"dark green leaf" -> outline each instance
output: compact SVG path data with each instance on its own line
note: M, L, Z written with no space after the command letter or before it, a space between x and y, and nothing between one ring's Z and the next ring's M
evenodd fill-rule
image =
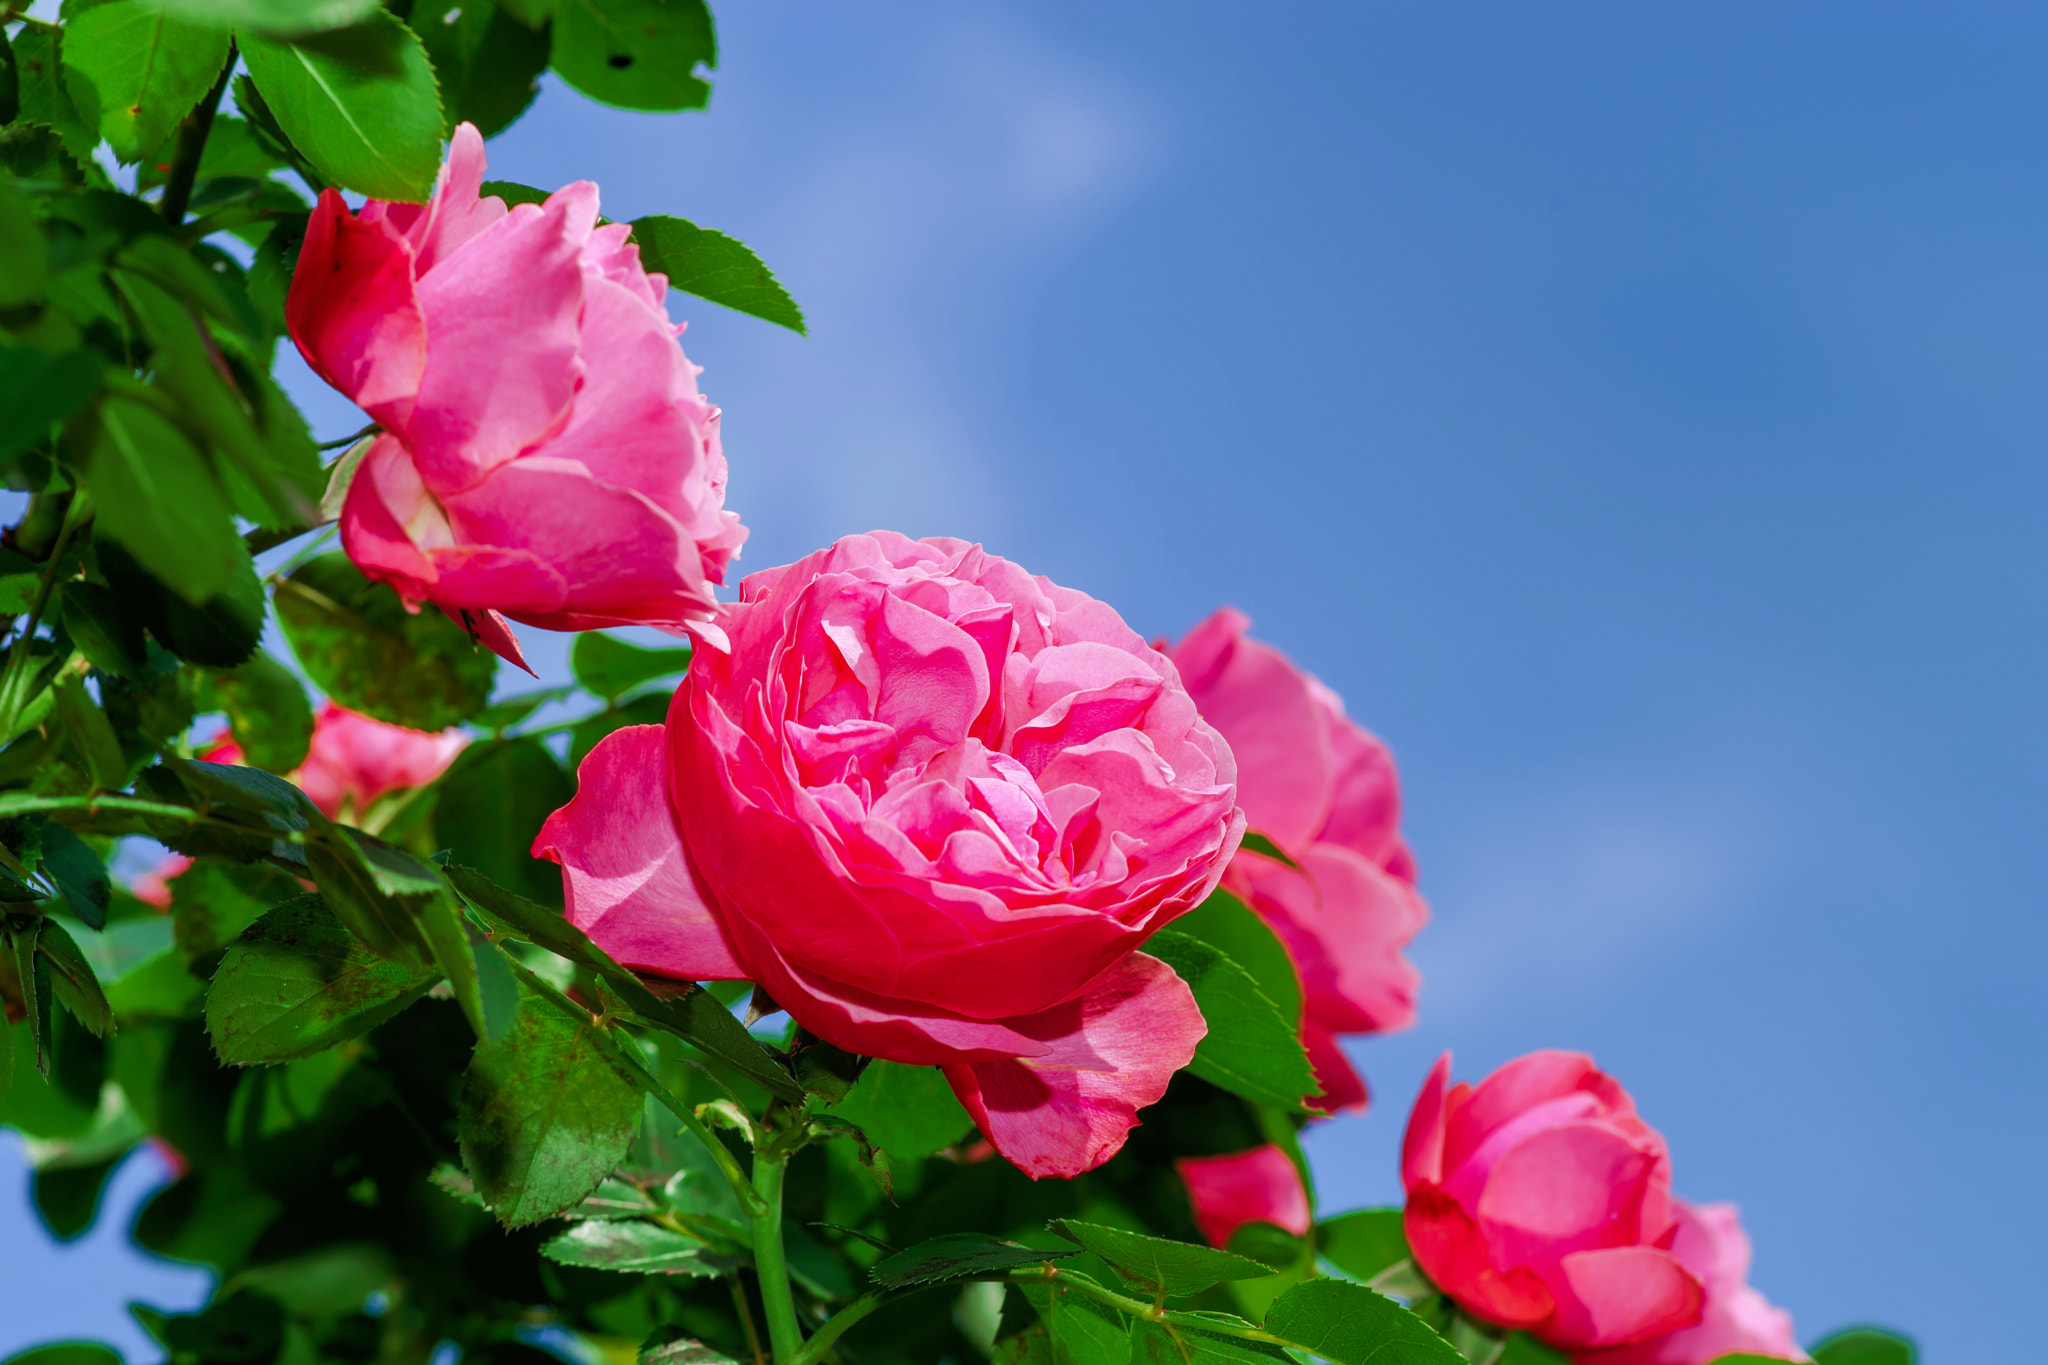
M265 595L245 546L237 535L227 556L235 562L224 586L196 605L158 581L119 544L100 544L98 560L109 584L139 616L159 642L180 657L209 668L231 668L249 659L258 645L265 620Z
M555 0L551 64L572 87L602 102L629 109L672 110L704 108L711 92L708 83L695 74L698 65L716 66L717 51L711 16L702 0Z
M74 673L65 675L53 688L57 724L78 755L94 786L102 790L118 790L127 785L129 776L128 763L111 722L85 689L83 678Z
M417 0L407 20L422 39L437 75L449 123L472 122L487 139L502 131L524 112L538 93L538 79L550 61L548 37L507 14L488 0Z
M123 1365L123 1357L111 1347L96 1342L82 1341L65 1341L33 1347L9 1356L1 1365Z
M543 706L564 699L575 690L569 687L555 687L535 690L498 699L471 719L471 724L485 731L503 731L517 725Z
M1348 1275L1367 1281L1411 1256L1403 1227L1403 1210L1398 1207L1361 1210L1337 1216L1316 1225L1315 1238L1318 1253Z
M1299 975L1287 950L1267 922L1229 891L1218 890L1192 912L1172 921L1171 928L1212 945L1250 974L1258 988L1274 1005L1283 1019L1300 1019L1303 996Z
M108 1177L125 1152L87 1165L43 1167L35 1172L32 1187L32 1199L38 1214L52 1237L60 1243L73 1241L90 1229L96 1219L102 1194Z
M0 458L47 439L52 427L71 415L92 395L99 382L101 363L96 353L86 347L54 355L27 346L0 346ZM0 266L0 306L12 306L4 301L8 295L22 292L35 264L30 238L14 231L9 217L12 189L0 181L0 259L21 251L23 263L12 261ZM42 245L41 232L29 225L35 249ZM38 279L30 289L29 298L41 286Z
M307 757L314 728L313 710L303 684L291 670L267 654L259 653L240 666L210 678L214 702L227 714L234 739L246 763L280 775L300 767Z
M802 1034L802 1039L791 1053L792 1069L799 1083L806 1091L830 1104L847 1098L861 1072L867 1059L819 1039Z
M39 826L41 849L40 872L51 881L79 919L95 931L105 927L107 910L111 902L111 884L104 862L92 848L65 827L44 820Z
M273 908L227 950L208 992L206 1015L209 1034L222 1061L234 1065L265 1064L305 1057L363 1033L402 1010L432 985L435 974L381 958L365 950L316 896L306 894Z
M533 842L546 818L574 796L574 783L541 740L529 738L473 744L457 759L441 782L435 821L436 843L451 850L455 861L477 869L494 882L532 900L558 904L562 897L560 868L531 856Z
M80 163L89 158L100 137L96 126L89 126L80 115L67 89L59 34L53 30L23 29L12 39L19 81L19 117L22 122L49 126L57 132L67 152Z
M494 196L504 200L508 207L531 203L536 204L543 203L549 196L549 192L514 182L498 180L487 180L481 183L480 194L484 196Z
M579 685L601 699L614 702L639 685L660 678L672 677L687 671L692 653L688 647L649 649L597 631L579 633L571 649L570 666Z
M484 1199L506 1225L517 1226L560 1214L585 1198L619 1164L641 1116L641 1092L613 1042L586 1011L522 976L525 991L513 1030L499 1040L480 1044L464 1077L457 1123L463 1162Z
M934 1284L945 1280L995 1275L1023 1266L1042 1264L1076 1255L1074 1251L1047 1251L979 1233L951 1233L932 1238L884 1258L869 1268L868 1277L874 1284L891 1289L913 1285Z
M1209 1029L1188 1069L1197 1076L1252 1101L1300 1111L1302 1097L1320 1091L1315 1076L1301 1045L1296 1028L1259 989L1249 973L1214 946L1171 929L1154 935L1144 950L1172 966L1193 992Z
M434 961L447 980L455 999L479 1039L502 1038L509 1031L510 1021L503 1021L495 1031L487 1022L477 966L466 927L453 892L443 888L436 893L409 901L418 927Z
M511 963L503 950L495 945L478 942L473 945L484 1028L484 1040L494 1042L504 1037L516 1021L520 997L519 985Z
M71 19L64 34L63 55L69 91L84 121L97 125L121 162L133 163L153 154L213 84L227 60L230 38L224 30L193 24L137 0L105 0Z
M412 965L423 965L427 955L410 907L399 898L432 893L433 885L417 886L410 877L388 875L394 865L403 874L406 862L422 867L416 861L360 832L337 826L327 826L309 832L304 843L308 867L329 908L363 944L381 955Z
M696 1339L684 1337L679 1327L658 1328L643 1342L638 1355L638 1365L740 1365L732 1355L706 1346Z
M277 35L299 35L344 28L357 24L376 11L376 0L158 0L166 7L194 21Z
M724 234L669 215L650 215L633 221L633 240L640 246L642 263L647 272L667 274L669 286L806 335L806 322L798 305L756 254L743 243Z
M1192 1295L1224 1281L1263 1277L1271 1273L1265 1265L1228 1252L1071 1219L1054 1220L1049 1227L1106 1261L1126 1282L1148 1294Z
M1832 1334L1815 1345L1811 1351L1817 1365L1917 1365L1918 1349L1912 1339L1886 1329L1874 1327L1856 1327Z
M240 49L255 84L292 144L332 183L384 200L423 202L431 192L441 158L441 142L446 130L432 66L417 36L395 15L379 10L341 41L346 57L304 45L291 45L243 34Z
M541 1253L549 1259L567 1265L626 1272L708 1277L723 1274L737 1267L737 1259L713 1251L701 1241L646 1221L584 1221L542 1244Z
M1267 1313L1265 1331L1339 1365L1460 1365L1465 1359L1427 1324L1392 1300L1354 1283L1320 1278L1299 1284L1282 1294Z
M0 307L12 308L33 301L42 295L49 269L48 249L43 232L30 210L27 197L17 188L12 175L0 174ZM52 417L25 433L10 432L4 439L8 451L28 442L56 418ZM6 370L0 370L0 395L10 400L2 411L12 414L17 408L13 392L15 378Z
M1019 1286L1020 1292L1045 1326L1055 1362L1059 1365L1123 1365L1131 1359L1127 1319L1067 1283L1050 1281Z
M234 526L232 508L200 452L158 411L133 398L109 397L88 420L73 420L85 466L85 482L95 501L98 531L121 543L147 571L190 603L204 603L228 591L248 569L248 552Z
M580 768L583 759L605 736L627 725L664 723L670 701L669 694L657 692L638 696L617 707L608 707L576 724L572 731L568 757L572 768Z
M484 708L496 675L496 657L477 648L459 626L433 607L410 615L391 588L365 579L344 554L330 553L307 562L278 584L275 597L278 614L297 657L315 682L339 704L389 722L427 731L441 730L469 718Z
M1138 1322L1131 1326L1131 1359L1144 1365L1251 1365L1271 1361L1291 1362L1293 1358L1276 1345L1205 1332L1189 1326Z
M858 1126L870 1141L897 1161L916 1161L948 1146L972 1129L972 1121L939 1068L875 1060L868 1064L850 1094L832 1107L832 1113Z
M214 1166L185 1176L157 1192L144 1207L133 1228L134 1240L146 1249L171 1259L220 1267L237 1264L282 1208L275 1198L253 1187L246 1176L233 1166Z
M0 1014L0 1113L4 1113L4 1104L13 1081L16 1062L14 1043L14 1030L5 1019L4 1014Z
M1525 1332L1512 1332L1507 1335L1505 1346L1495 1365L1571 1365L1570 1358L1550 1348Z
M48 980L57 997L85 1027L97 1036L104 1036L113 1029L113 1016L97 977L70 933L55 918L45 918L37 944L38 952L47 964Z
M1227 1248L1234 1254L1258 1261L1276 1271L1292 1269L1302 1263L1306 1249L1304 1240L1271 1223L1259 1221L1243 1223L1231 1233Z
M143 619L132 596L95 583L80 581L66 584L59 597L62 624L75 645L101 673L122 678L140 679L146 670L147 658Z
M1299 864L1269 837L1255 831L1247 831L1242 838L1241 847L1245 850L1259 854L1279 862L1286 866L1299 870Z

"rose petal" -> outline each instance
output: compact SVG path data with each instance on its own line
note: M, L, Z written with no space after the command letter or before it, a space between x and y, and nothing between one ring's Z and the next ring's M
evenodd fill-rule
M1312 1221L1307 1192L1298 1167L1277 1145L1269 1144L1249 1151L1213 1157L1179 1159L1174 1165L1186 1186L1197 1225L1213 1246L1225 1247L1238 1227L1251 1222L1268 1222L1299 1237L1307 1235Z
M959 1098L992 1146L1031 1177L1074 1177L1110 1159L1122 1146L1141 1109L1161 1098L1174 1072L1188 1064L1207 1029L1190 990L1164 962L1136 952L1093 984L1082 998L1041 1014L1007 1022L1051 1045L1047 1056L946 1066L945 1072Z
M1429 1278L1468 1312L1501 1326L1532 1329L1547 1321L1555 1310L1555 1300L1540 1276L1526 1267L1497 1268L1489 1256L1486 1241L1479 1228L1448 1193L1430 1184L1411 1185L1404 1213L1404 1229L1415 1260Z
M1670 1252L1650 1246L1624 1246L1577 1252L1561 1258L1552 1288L1558 1301L1555 1315L1541 1335L1553 1345L1574 1349L1619 1345L1691 1326L1700 1321L1704 1302L1703 1285Z
M1323 1025L1311 1019L1304 1019L1301 1031L1303 1045L1320 1087L1318 1093L1304 1097L1304 1103L1326 1114L1346 1112L1363 1112L1369 1105L1369 1092L1366 1083L1345 1054L1336 1035Z
M350 213L337 190L323 190L309 222L286 303L287 326L304 358L317 374L387 425L402 414L419 388L426 362L426 323L415 292L413 254L404 239L383 221L368 221Z
M1447 1097L1450 1083L1451 1055L1448 1051L1441 1055L1427 1077L1414 1105L1404 1132L1402 1151L1402 1175L1405 1188L1412 1190L1421 1183L1436 1184L1444 1178L1443 1149L1447 1117Z

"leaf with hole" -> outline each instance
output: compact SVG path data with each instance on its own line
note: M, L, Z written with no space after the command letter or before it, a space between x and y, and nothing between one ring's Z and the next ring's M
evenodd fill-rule
M601 102L628 109L673 110L704 108L711 93L707 82L695 74L698 65L716 66L717 50L711 14L702 0L556 0L553 15L551 65L572 87Z

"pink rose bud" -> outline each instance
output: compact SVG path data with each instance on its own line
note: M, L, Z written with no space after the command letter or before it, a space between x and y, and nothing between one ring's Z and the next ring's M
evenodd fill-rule
M723 511L726 475L717 410L703 400L666 310L667 278L644 272L627 224L598 225L598 189L587 181L569 185L535 206L479 195L486 164L481 136L469 123L457 127L431 203L421 206L373 200L352 214L336 191L325 191L312 214L285 310L291 334L312 369L367 411L383 429L357 465L340 512L343 546L364 574L391 584L411 608L433 601L500 655L524 666L504 617L555 631L644 623L676 634L710 615L725 568L747 534L735 514Z
M1669 1249L1702 1283L1706 1296L1700 1323L1629 1346L1578 1353L1578 1365L1705 1365L1726 1355L1741 1354L1802 1362L1811 1359L1798 1345L1789 1313L1775 1307L1747 1282L1752 1249L1733 1204L1694 1205L1674 1199L1677 1231Z
M1700 1276L1670 1249L1676 1226L1664 1139L1639 1118L1627 1093L1582 1054L1541 1050L1505 1065L1476 1087L1450 1084L1450 1054L1441 1057L1418 1097L1404 1136L1405 1229L1415 1260L1432 1281L1469 1313L1503 1327L1523 1329L1567 1352L1632 1343L1700 1323L1705 1293Z
M700 648L662 726L627 727L607 738L583 760L577 797L544 825L533 852L562 864L569 917L618 960L636 969L687 979L753 979L810 1032L848 1050L909 1064L940 1065L985 1138L1029 1175L1073 1176L1108 1159L1207 1031L1189 989L1165 964L1135 950L1157 929L1211 892L1242 834L1230 748L1198 715L1173 666L1102 604L959 541L879 533L850 537L795 564L751 575L719 617L729 648Z
M1249 1151L1215 1157L1178 1159L1174 1164L1186 1187L1196 1224L1213 1246L1226 1247L1235 1231L1246 1223L1261 1222L1275 1225L1298 1237L1307 1235L1312 1221L1306 1188L1296 1164L1276 1145L1269 1144Z
M308 756L292 778L324 814L337 819L345 808L357 816L381 796L394 791L425 786L442 775L469 741L460 731L427 733L373 719L328 701L318 711ZM242 751L231 739L220 739L201 755L209 762L242 764Z
M1226 606L1191 631L1170 653L1201 713L1228 740L1239 766L1239 799L1250 829L1266 836L1297 862L1300 871L1250 850L1236 856L1224 882L1268 922L1287 947L1303 982L1302 1039L1324 1093L1309 1102L1329 1112L1365 1107L1368 1090L1338 1045L1338 1035L1392 1031L1412 1025L1419 977L1401 951L1428 918L1427 906L1415 889L1416 865L1398 831L1400 800L1394 763L1385 745L1345 716L1339 696L1276 649L1247 637L1248 618Z

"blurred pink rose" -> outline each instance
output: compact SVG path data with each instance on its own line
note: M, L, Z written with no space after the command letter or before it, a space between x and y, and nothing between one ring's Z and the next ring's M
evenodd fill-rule
M309 224L285 311L292 336L313 370L367 411L383 429L358 465L340 513L344 549L367 575L390 583L410 606L435 602L502 656L524 665L502 616L555 631L641 623L676 633L712 614L713 588L747 534L735 514L723 511L726 475L717 410L703 400L666 310L666 277L645 274L625 223L599 227L597 186L577 181L535 206L479 196L486 156L475 127L458 126L432 201L425 206L373 201L351 214L337 192L324 191Z
M1675 1230L1668 1154L1662 1137L1638 1118L1628 1094L1582 1054L1543 1050L1508 1063L1477 1086L1450 1086L1450 1056L1441 1057L1419 1095L1404 1137L1405 1230L1417 1264L1441 1290L1471 1314L1504 1327L1520 1328L1565 1351L1632 1343L1699 1323L1705 1296L1700 1277L1669 1249Z
M1399 794L1393 759L1383 744L1345 716L1338 696L1276 649L1247 637L1248 618L1226 606L1191 631L1170 653L1203 716L1225 736L1239 764L1239 799L1250 829L1268 837L1300 865L1300 872L1251 850L1238 854L1224 882L1264 918L1289 949L1304 986L1303 1041L1324 1090L1315 1105L1330 1112L1365 1107L1368 1090L1338 1044L1338 1035L1398 1030L1414 1023L1418 975L1401 951L1428 918L1427 906L1415 888L1415 862L1398 832Z
M377 720L327 701L318 712L308 756L291 778L329 818L341 818L344 810L357 817L379 797L393 791L424 786L439 778L469 741L460 731L422 732ZM244 760L239 747L224 737L201 755L210 762L241 764Z
M1185 1184L1197 1226L1214 1247L1227 1247L1232 1234L1245 1223L1265 1221L1298 1236L1306 1236L1312 1223L1307 1191L1295 1163L1277 1145L1269 1144L1248 1151L1215 1157L1179 1159L1174 1166Z
M846 1049L909 1064L939 1064L985 1137L1028 1174L1070 1176L1108 1160L1206 1031L1190 992L1166 965L1135 950L1157 929L1211 892L1242 832L1229 747L1197 714L1172 667L1104 605L959 541L879 533L850 537L795 564L749 576L719 618L730 647L700 649L663 725L618 730L583 760L577 797L544 825L533 851L562 864L569 917L624 964L683 979L754 979L806 1029Z
M1577 1365L1705 1365L1725 1355L1744 1354L1794 1361L1811 1359L1797 1344L1790 1315L1747 1284L1751 1247L1734 1204L1692 1205L1675 1199L1676 1234L1669 1249L1704 1284L1705 1302L1700 1323L1629 1346L1578 1353Z
M170 884L191 866L193 860L188 856L172 852L166 854L148 871L132 879L128 890L137 900L160 911L168 910L173 903L174 891Z

